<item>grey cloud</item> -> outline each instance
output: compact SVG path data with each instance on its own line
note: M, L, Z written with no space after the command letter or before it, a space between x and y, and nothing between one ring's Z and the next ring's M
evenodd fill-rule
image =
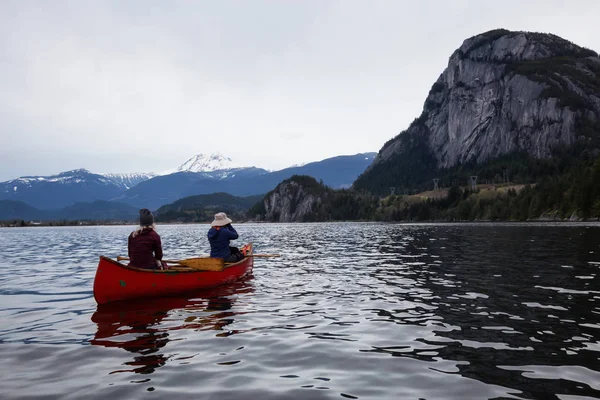
M600 29L597 22L600 2L592 1L451 1L308 1L296 2L246 1L193 2L135 1L15 1L0 2L0 181L27 174L49 174L82 166L96 172L160 171L176 166L195 153L219 151L239 163L275 169L337 155L379 150L383 143L405 128L420 112L427 92L447 63L448 57L467 37L495 28L551 32L589 48L600 50Z

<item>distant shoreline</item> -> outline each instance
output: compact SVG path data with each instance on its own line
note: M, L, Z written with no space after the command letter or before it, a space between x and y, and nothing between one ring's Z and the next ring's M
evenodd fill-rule
M408 224L412 225L423 224L464 224L483 225L497 223L528 224L529 223L550 224L600 224L600 218L595 219L590 219L572 220L566 219L562 220L540 219L522 221L512 220L482 220L472 221L468 220L454 221L440 220L418 221L381 221L369 220L325 221L297 222L299 221L282 222L274 221L240 221L234 223L239 225L250 224L310 224L333 223L371 223L394 224ZM66 223L53 223L15 224L0 223L0 228L25 228L48 227L66 227L89 226L129 226L134 227L138 224L131 222L90 222L70 221ZM209 225L211 222L156 222L157 226L166 225Z

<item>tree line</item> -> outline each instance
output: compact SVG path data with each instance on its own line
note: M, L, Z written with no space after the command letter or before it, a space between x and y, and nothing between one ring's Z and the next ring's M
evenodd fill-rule
M541 160L530 159L531 166L524 167L522 155L511 155L482 167L483 175L509 170L522 183L517 185L512 182L490 185L480 189L459 186L456 182L445 191L445 195L436 197L433 191L428 192L430 196L394 194L383 197L366 191L348 190L333 190L309 177L291 177L319 196L319 201L314 206L311 212L303 216L300 222L356 220L393 221L522 221L532 220L600 219L600 157L579 153L579 157L565 157ZM260 202L248 212L250 220L255 215L266 216L265 202ZM514 163L509 162L512 156Z

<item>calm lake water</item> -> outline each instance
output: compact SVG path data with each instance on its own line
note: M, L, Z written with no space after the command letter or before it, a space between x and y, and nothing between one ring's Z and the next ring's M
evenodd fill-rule
M234 224L244 241L253 241L256 253L282 253L281 258L256 258L252 277L212 291L98 309L91 288L99 255L127 255L126 238L132 227L0 228L0 397L4 399L36 398L85 399L186 399L477 399L500 398L582 400L600 397L600 224L427 224L325 223L321 224ZM162 225L157 228L163 239L165 258L172 259L206 253L208 225Z

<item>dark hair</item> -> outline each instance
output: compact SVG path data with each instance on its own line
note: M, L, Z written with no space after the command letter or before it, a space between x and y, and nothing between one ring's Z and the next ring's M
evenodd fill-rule
M140 218L139 217L140 225L141 226L149 226L153 224L154 223L154 219L153 215L149 209L144 208L139 210Z

